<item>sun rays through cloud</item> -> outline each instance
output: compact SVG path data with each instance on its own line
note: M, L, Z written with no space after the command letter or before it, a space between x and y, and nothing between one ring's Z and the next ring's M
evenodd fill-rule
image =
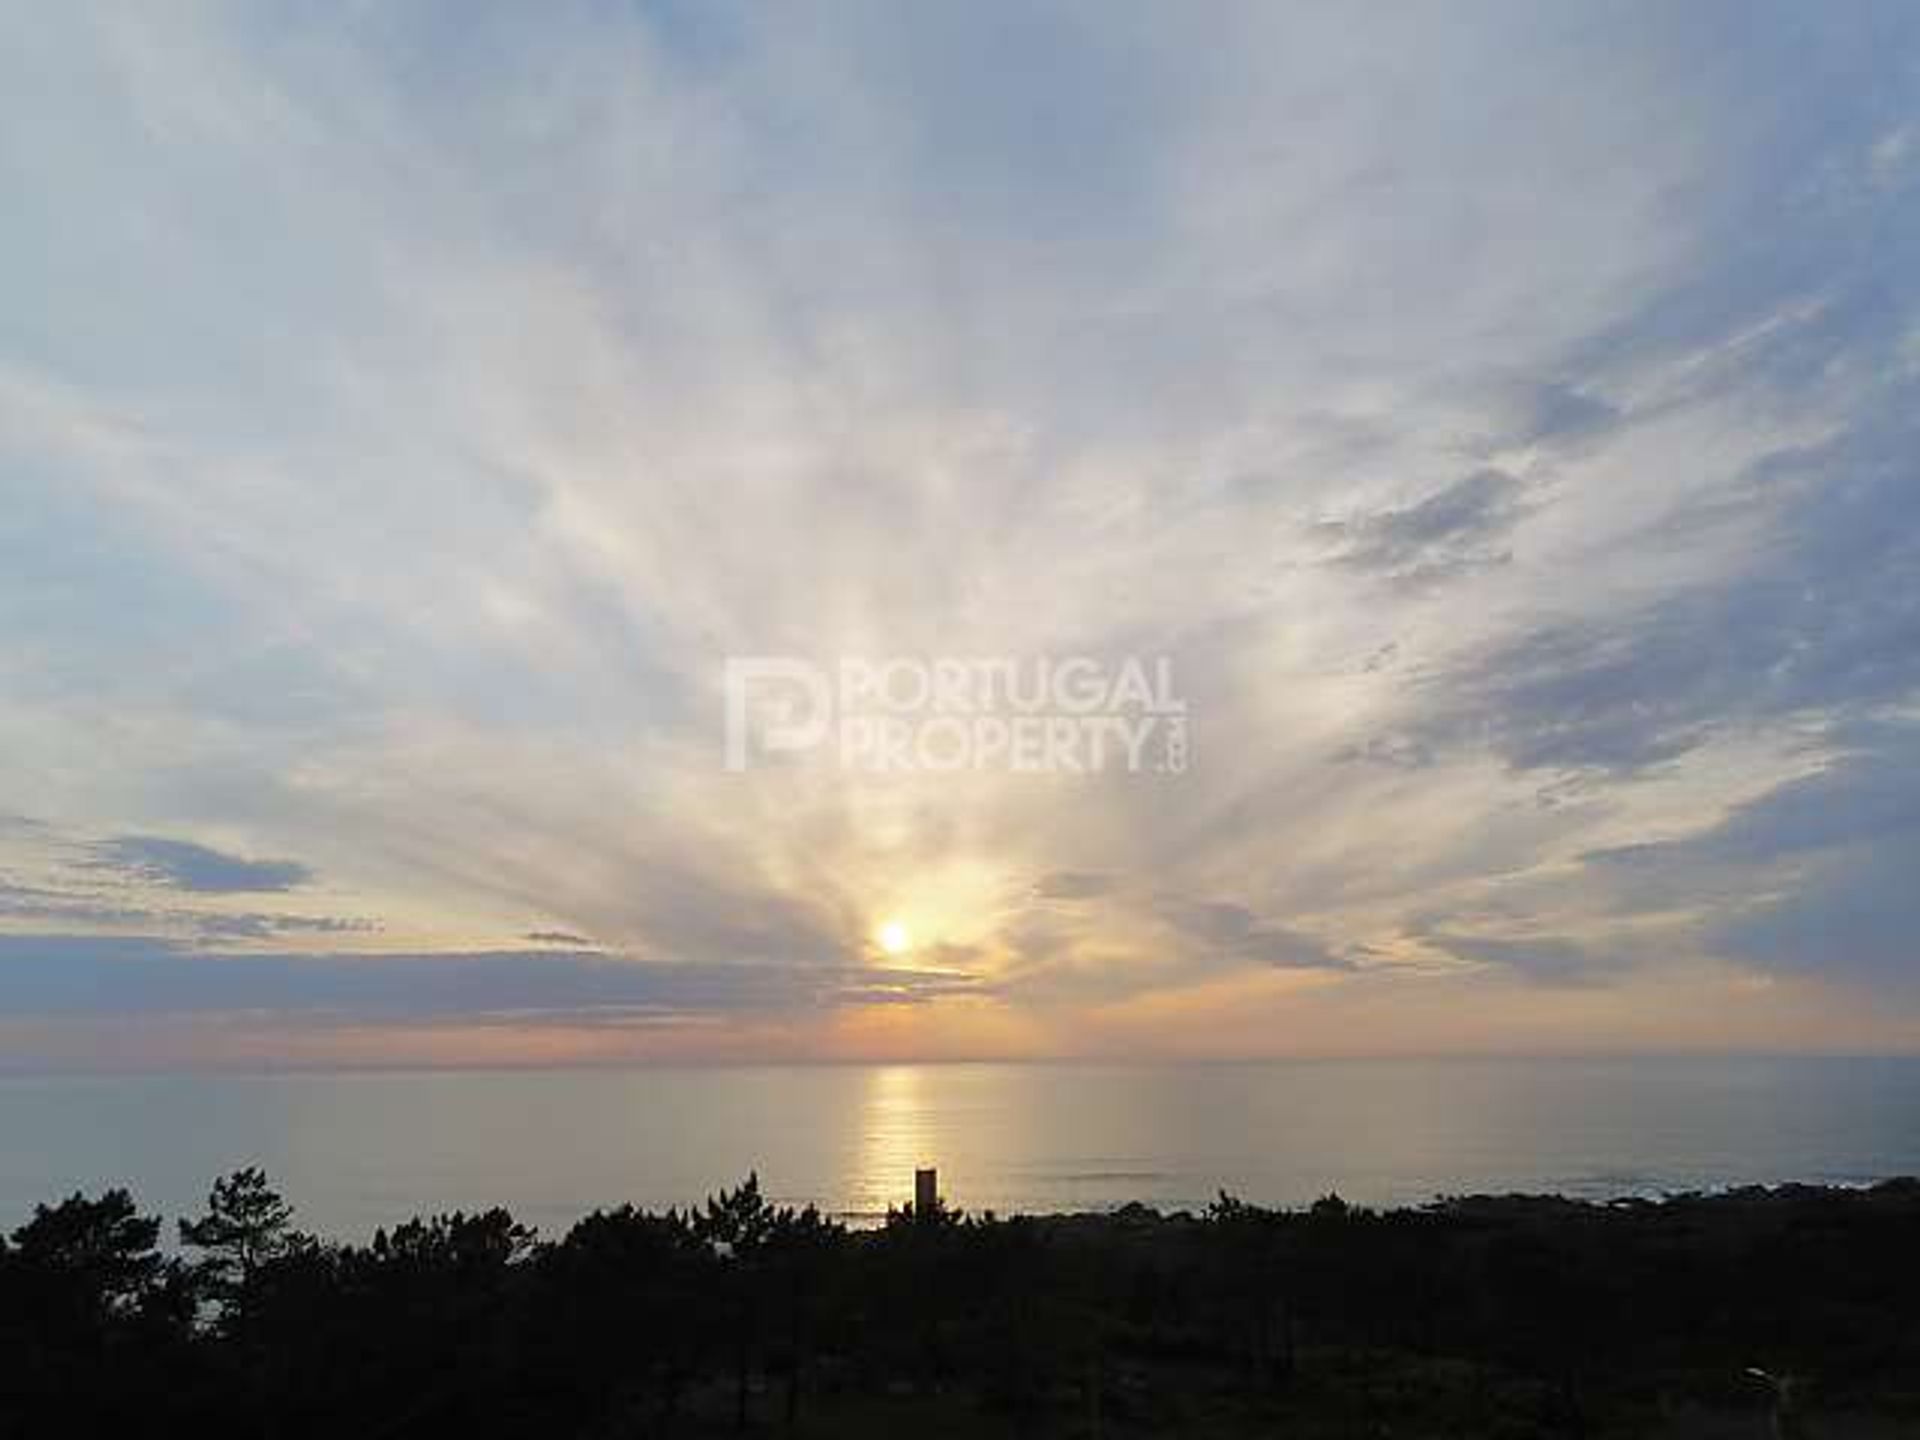
M0 1049L47 1060L635 1058L1910 1048L1919 1043L1920 637L1920 15L1867 4L1848 26L1803 26L1790 8L1465 6L1361 28L1292 6L855 8L834 19L721 6L464 13L366 7L327 25L230 9L37 8L14 18L0 78L0 610ZM1176 773L724 763L727 661L779 656L1167 656L1193 742Z

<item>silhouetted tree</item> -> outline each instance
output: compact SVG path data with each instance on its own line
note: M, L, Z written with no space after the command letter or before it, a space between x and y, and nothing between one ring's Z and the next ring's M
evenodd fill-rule
M11 1247L0 1253L0 1353L6 1361L0 1392L0 1434L60 1431L71 1434L116 1427L151 1404L163 1381L163 1368L186 1342L189 1311L185 1276L156 1251L160 1221L140 1214L128 1191L111 1188L96 1199L77 1193L53 1205L37 1205L30 1220L13 1232Z
M194 1265L158 1252L159 1224L120 1190L43 1205L0 1246L0 1438L187 1433L273 1437L664 1437L750 1423L756 1382L781 1393L784 1428L923 1429L956 1436L1049 1434L1554 1435L1650 1433L1653 1395L1673 1391L1765 1424L1754 1376L1819 1375L1818 1396L1775 1388L1783 1425L1807 1404L1873 1408L1920 1372L1920 1186L1890 1185L1859 1193L1783 1190L1603 1206L1506 1196L1376 1214L1328 1198L1304 1211L1272 1211L1224 1197L1203 1216L968 1217L941 1205L893 1212L880 1230L853 1234L816 1212L769 1205L754 1176L693 1212L596 1212L549 1246L502 1210L414 1219L360 1244L322 1244L296 1235L288 1208L256 1170L226 1179L181 1234L202 1256ZM1291 1369L1298 1320L1299 1384L1277 1384Z
M1295 1322L1292 1303L1286 1289L1286 1216L1248 1205L1223 1191L1206 1212L1216 1274L1215 1283L1225 1325L1243 1355L1248 1375L1257 1386L1266 1387L1291 1381L1295 1368Z
M736 1428L746 1428L752 1367L762 1344L764 1253L776 1221L760 1192L757 1173L750 1173L744 1184L709 1199L693 1221L694 1231L719 1263L721 1292L725 1306L725 1325L735 1362Z
M197 1268L208 1295L230 1309L236 1308L262 1265L312 1242L291 1227L293 1208L271 1186L263 1170L249 1166L214 1182L204 1216L182 1220L178 1223L178 1235L183 1245L205 1252Z
M591 1214L576 1223L562 1242L540 1257L539 1321L535 1332L553 1387L568 1399L569 1413L611 1426L638 1408L663 1432L674 1423L684 1395L703 1364L709 1341L708 1302L717 1263L684 1216L674 1210L659 1216L625 1207Z
M36 1205L31 1221L14 1231L11 1259L18 1279L40 1286L43 1298L51 1303L45 1318L67 1320L82 1328L93 1328L133 1312L158 1276L163 1262L155 1249L160 1227L159 1219L140 1215L128 1191L111 1188L95 1201L77 1193L55 1205Z
M778 1370L785 1375L784 1427L790 1435L798 1426L802 1390L815 1352L833 1266L846 1237L844 1228L822 1217L812 1205L800 1210L777 1208L764 1243L767 1293L781 1320L773 1328Z

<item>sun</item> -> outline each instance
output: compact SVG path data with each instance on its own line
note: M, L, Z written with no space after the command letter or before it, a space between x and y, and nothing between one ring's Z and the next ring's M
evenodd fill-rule
M889 920L882 924L876 933L877 940L882 950L890 955L901 955L911 947L912 937L906 926L897 920Z

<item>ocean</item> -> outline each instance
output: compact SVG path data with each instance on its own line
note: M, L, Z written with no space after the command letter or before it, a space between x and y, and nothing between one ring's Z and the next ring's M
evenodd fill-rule
M0 1223L11 1229L41 1200L122 1183L150 1210L172 1217L197 1211L214 1176L249 1163L266 1167L310 1231L353 1239L419 1213L502 1205L551 1236L594 1207L685 1205L756 1170L769 1196L870 1224L911 1196L914 1168L933 1165L952 1204L1004 1213L1103 1210L1136 1201L1162 1209L1201 1208L1222 1189L1259 1204L1303 1204L1329 1192L1372 1205L1424 1202L1441 1194L1522 1191L1602 1198L1790 1181L1854 1184L1920 1171L1920 1060L1807 1058L1375 1060L1215 1064L968 1064L641 1068L621 1070L9 1076L0 1079Z

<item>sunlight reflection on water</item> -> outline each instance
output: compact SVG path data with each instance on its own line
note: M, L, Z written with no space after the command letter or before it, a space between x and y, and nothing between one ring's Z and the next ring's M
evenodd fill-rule
M963 1207L1011 1212L1110 1208L1134 1199L1161 1208L1200 1208L1221 1188L1267 1204L1302 1204L1333 1189L1363 1203L1415 1203L1441 1193L1521 1189L1594 1197L1789 1179L1852 1183L1920 1169L1920 1062L1901 1060L1640 1060L1624 1061L1313 1062L1235 1065L931 1065L704 1068L609 1071L0 1078L0 1224L17 1224L33 1203L79 1188L128 1183L145 1204L171 1215L197 1208L212 1177L246 1163L266 1165L316 1230L356 1236L420 1211L502 1204L550 1234L594 1206L686 1204L757 1169L768 1194L870 1224L910 1197L914 1168L938 1165L944 1193Z

